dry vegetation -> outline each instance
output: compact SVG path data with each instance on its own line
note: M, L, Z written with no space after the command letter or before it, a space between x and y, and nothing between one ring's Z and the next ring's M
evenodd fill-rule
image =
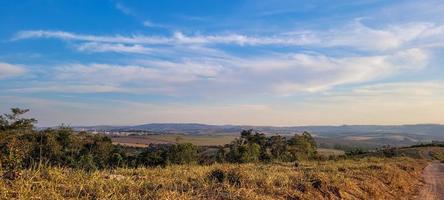
M444 161L444 147L432 146L428 146L430 147L426 147L406 148L402 148L398 150L398 154L414 158L425 159L433 160Z
M129 146L135 146L140 147L147 146L150 144L154 144L177 143L191 143L195 145L202 146L208 146L223 145L228 144L238 137L238 135L194 135L172 134L163 134L159 135L152 135L130 136L113 136L112 139L113 143L118 144Z
M17 179L12 181L4 179L0 180L0 199L7 199L149 199L407 199L415 193L421 178L421 172L427 161L403 157L395 158L371 158L352 159L333 161L310 161L302 162L297 165L293 163L253 164L216 164L208 166L189 165L171 166L164 168L149 168L104 170L87 173L81 170L62 168L49 168L29 170L23 170Z

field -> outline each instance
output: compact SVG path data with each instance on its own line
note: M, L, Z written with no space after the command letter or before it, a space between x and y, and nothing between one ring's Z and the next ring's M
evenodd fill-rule
M336 156L343 155L346 153L342 150L332 149L322 148L318 148L317 151L319 155L328 156Z
M410 157L415 158L424 159L435 160L439 160L444 161L444 148L442 147L418 147L414 148L402 148L398 150L400 154Z
M311 161L301 162L298 166L293 163L252 164L216 164L208 166L189 165L171 166L164 168L149 168L105 170L86 173L84 171L64 168L47 168L32 170L23 170L20 177L13 181L2 179L0 183L0 199L7 199L151 199L406 199L416 194L420 184L421 171L426 165L427 161L403 157L399 158L377 158L372 157L367 158L331 161Z
M138 146L140 147L147 146L152 143L153 144L176 143L191 143L195 145L202 146L212 146L228 144L229 143L239 136L237 135L195 135L173 134L162 134L158 135L154 135L132 136L113 136L112 140L114 144L118 144L130 146Z
M179 143L191 143L198 146L215 146L224 145L229 143L239 136L237 135L193 135L171 134L163 134L159 135L154 135L132 136L113 136L112 138L113 144L117 144L125 146L138 147L146 147L150 144L156 144ZM320 155L327 156L333 155L336 156L340 155L344 155L344 151L335 149L322 148L318 148L318 152Z

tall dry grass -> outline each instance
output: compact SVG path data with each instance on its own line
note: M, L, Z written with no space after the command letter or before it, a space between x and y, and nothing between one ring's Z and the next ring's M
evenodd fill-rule
M1 179L0 184L0 199L7 199L407 199L413 195L420 181L421 173L427 161L408 158L363 158L354 160L324 161L312 161L302 162L297 166L293 163L253 164L217 164L209 166L172 166L164 168L151 168L104 170L88 173L83 171L63 168L47 168L21 171L21 175L15 180Z

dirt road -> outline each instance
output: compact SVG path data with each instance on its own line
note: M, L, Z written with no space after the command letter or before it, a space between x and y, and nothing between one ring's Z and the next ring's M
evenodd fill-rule
M424 173L423 175L425 182L425 184L419 195L418 199L423 200L437 200L441 199L444 200L444 164L442 163L432 163L424 169Z

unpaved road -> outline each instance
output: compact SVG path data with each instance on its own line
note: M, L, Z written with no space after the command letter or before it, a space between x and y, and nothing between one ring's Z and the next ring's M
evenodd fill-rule
M438 200L440 199L444 200L444 164L442 163L430 163L424 170L423 176L424 178L425 184L421 191L419 196L418 199L423 200Z

